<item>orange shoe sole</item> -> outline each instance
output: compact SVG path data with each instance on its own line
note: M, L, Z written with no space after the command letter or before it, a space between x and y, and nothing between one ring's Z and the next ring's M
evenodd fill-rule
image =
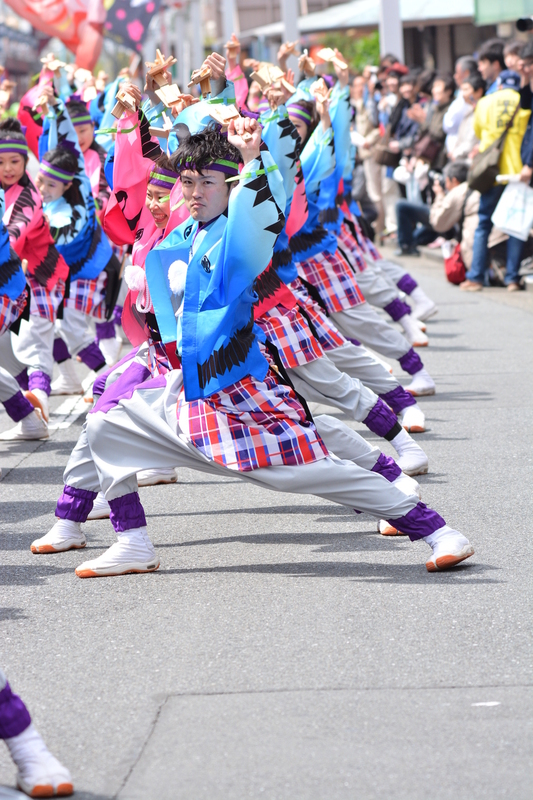
M36 785L29 796L33 798L48 798L54 796L54 791L53 786L49 785Z
M381 535L386 536L392 536L399 535L400 532L394 527L390 525L389 525L383 530L378 529Z
M125 571L126 572L109 573L102 575L92 570L88 569L81 570L76 568L75 573L80 578L117 577L128 574L140 574L154 572L160 567L159 563L157 566L151 569L133 569Z
M51 545L45 545L38 547L31 545L31 552L35 554L47 554L59 552L68 552L65 550L57 550ZM86 545L86 543L81 545L73 545L68 549L83 549Z
M429 343L430 342L424 342L426 343L420 342L416 342L411 345L414 347L427 347Z
M414 426L406 427L408 426L403 426L406 431L410 433L421 433L425 432L425 428L421 426Z
M450 555L441 557L436 560L436 564L430 561L426 562L426 567L428 572L435 572L449 569L475 554L472 549L472 552L462 556L456 556Z
M39 409L44 420L48 423L49 419L45 414L44 409L41 402L38 398L34 393L30 391L25 391L24 395L34 408Z
M58 785L56 792L56 796L60 796L60 797L73 795L74 791L73 783L64 783Z

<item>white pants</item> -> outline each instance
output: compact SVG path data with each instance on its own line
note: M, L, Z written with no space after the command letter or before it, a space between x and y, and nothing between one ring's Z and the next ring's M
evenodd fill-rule
M65 307L63 313L63 319L56 320L56 331L66 343L71 356L75 356L82 350L91 344L95 340L94 319L76 309Z
M358 346L348 341L343 346L327 351L328 357L340 371L357 378L367 387L379 395L384 395L398 388L400 382L363 346Z
M90 414L65 471L64 481L69 486L96 492L102 489L109 500L137 491L136 473L141 469L155 469L185 467L220 475L236 477L276 491L310 494L386 519L396 519L409 513L418 503L417 495L406 495L377 473L369 471L351 461L329 457L301 466L273 466L246 472L232 470L210 461L187 441L180 430L176 412L177 400L182 384L181 371L167 373L164 386L138 390L106 413L100 412Z
M10 375L15 376L19 375L25 369L25 365L17 359L13 351L12 338L14 335L8 330L1 334L0 335L0 367L7 371Z
M54 361L53 357L54 323L45 318L31 314L29 320L21 320L19 334L12 337L13 352L18 360L28 367L29 374L35 371L42 371L51 378L53 374Z
M366 301L372 305L383 308L395 300L399 296L398 289L394 287L376 270L369 264L365 270L357 273L356 277L358 285Z
M337 312L331 312L330 316L339 330L345 337L359 341L386 357L398 359L405 355L412 347L403 335L384 320L365 302L356 306Z
M14 377L7 371L0 366L0 403L4 403L20 391L20 387Z

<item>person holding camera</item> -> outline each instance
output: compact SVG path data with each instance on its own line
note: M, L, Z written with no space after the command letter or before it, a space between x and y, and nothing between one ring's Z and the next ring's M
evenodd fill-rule
M430 210L429 223L434 231L441 233L446 233L456 225L460 225L459 237L461 255L466 268L470 267L472 259L474 236L478 220L479 192L470 191L467 183L468 163L464 161L455 161L447 164L443 172L444 182L439 179L434 180L433 187L435 198Z

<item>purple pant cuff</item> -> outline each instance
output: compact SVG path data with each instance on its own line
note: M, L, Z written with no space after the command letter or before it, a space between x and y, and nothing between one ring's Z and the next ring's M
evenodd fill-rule
M389 457L382 453L381 453L371 471L379 473L391 483L402 473L400 468L393 458Z
M361 342L360 341L353 338L345 337L348 338L348 342L349 341L356 346L361 346Z
M403 533L408 535L411 541L414 541L428 536L445 525L445 520L438 513L421 502L405 515L399 518L386 520Z
M109 321L96 323L96 342L106 339L111 339L115 338L115 324L113 320Z
M398 359L399 362L403 370L409 374L413 375L419 371L423 368L423 364L419 356L412 347L407 353Z
M26 368L15 377L22 391L29 391L29 380L27 368Z
M111 509L110 518L111 522L116 533L123 532L132 529L146 526L146 520L144 510L137 492L133 492L110 500L109 503Z
M116 305L113 314L113 322L119 327L122 323L122 316L123 308L124 307Z
M93 342L81 350L78 355L82 362L92 370L97 371L106 365L105 358L102 353L96 342Z
M399 298L395 298L392 302L384 306L384 311L386 311L394 321L397 321L407 314L409 314L411 310L409 306L401 300Z
M381 394L380 396L392 409L397 415L406 408L415 404L417 400L400 385L386 394Z
M386 436L394 427L397 423L397 419L389 407L379 397L376 403L363 422L372 432L382 437Z
M412 278L412 276L406 273L396 284L399 290L406 294L410 295L417 286L417 282Z
M74 522L85 522L93 506L92 504L98 493L65 485L62 494L57 503L55 515L61 519L67 519Z
M49 397L51 392L51 380L50 376L45 373L41 371L37 370L29 374L28 385L29 390L39 389L44 391Z
M19 696L13 693L8 682L0 692L0 739L7 739L17 736L27 729L31 722L31 717L25 705Z
M66 344L62 338L58 337L59 338L54 339L53 352L54 362L61 363L71 358L68 348Z
M19 390L17 393L7 400L3 402L4 407L8 415L14 422L18 422L29 415L34 410L32 405L22 393Z

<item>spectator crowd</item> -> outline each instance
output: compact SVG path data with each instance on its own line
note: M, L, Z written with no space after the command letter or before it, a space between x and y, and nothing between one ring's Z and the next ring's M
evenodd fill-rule
M531 239L526 241L495 227L492 218L507 185L520 183L530 188L533 182L533 137L531 115L533 100L533 42L491 40L484 43L475 54L458 58L453 75L426 69L406 67L392 53L382 57L379 66L367 66L351 82L351 103L354 109L352 139L356 152L352 193L359 202L379 241L397 242L396 256L419 255L419 246L442 247L445 260L459 260L459 277L448 276L465 291L480 291L484 285L505 285L510 292L524 288L523 274L527 271L527 260L532 254ZM482 154L496 149L497 176L478 192L473 176ZM533 194L521 187L524 204L533 205Z

